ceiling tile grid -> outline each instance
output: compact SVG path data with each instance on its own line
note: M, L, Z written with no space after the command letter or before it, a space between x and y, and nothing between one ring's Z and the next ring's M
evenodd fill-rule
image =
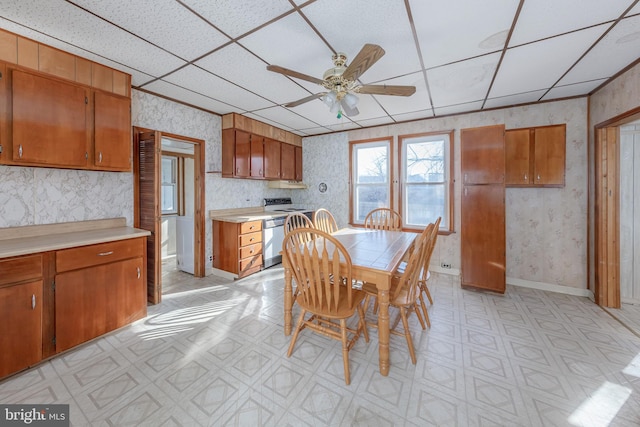
M252 0L249 4L232 0L102 0L0 0L0 28L10 31L131 74L133 87L219 114L238 112L304 136L459 113L562 98L585 96L640 58L640 3L633 0L501 0L440 2L413 0ZM268 71L266 65L276 65L319 80L333 65L331 57L334 52L345 52L348 65L367 43L379 45L385 52L377 61L368 61L358 80L359 84L414 86L417 90L410 96L357 94L359 115L338 118L319 98L289 108L285 104L328 90L311 81Z

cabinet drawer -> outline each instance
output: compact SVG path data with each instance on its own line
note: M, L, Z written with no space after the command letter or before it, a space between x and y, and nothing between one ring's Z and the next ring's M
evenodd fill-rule
M241 247L251 245L257 243L262 242L262 233L263 232L260 231L256 232L239 235L240 245Z
M23 281L37 279L42 277L42 254L27 256L0 260L0 285L11 283L15 283Z
M247 222L241 223L240 228L240 234L244 234L262 230L262 221L249 221L251 222Z
M255 255L261 254L262 252L262 244L260 243L250 245L240 248L240 257L238 258L242 259Z
M247 258L240 260L239 265L240 266L239 273L240 274L246 273L247 271L256 269L259 270L262 266L263 262L261 254L255 256Z
M145 251L144 239L137 238L80 247L61 250L56 252L56 273L83 268L131 258L143 256Z

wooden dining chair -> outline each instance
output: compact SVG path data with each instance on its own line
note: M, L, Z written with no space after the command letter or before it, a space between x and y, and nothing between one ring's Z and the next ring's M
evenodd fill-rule
M440 222L441 222L441 217L439 217L433 225L432 235L430 237L428 241L429 246L425 247L423 256L421 273L419 281L419 286L420 290L419 299L425 320L428 326L431 326L426 304L424 300L425 295L429 301L430 305L433 305L433 299L428 287L428 281L430 277L430 269L429 271L431 257L433 253L437 240Z
M314 216L313 223L316 228L325 232L331 234L338 231L338 226L336 221L334 217L331 212L323 208L321 208L315 211Z
M393 209L385 208L378 208L369 212L366 216L364 222L364 227L368 229L397 231L401 231L402 227L402 218L400 214Z
M297 229L304 228L315 228L313 222L305 215L299 212L295 212L288 215L285 221L284 229L285 235L290 232ZM306 234L296 234L297 238L302 239L303 242L306 242L310 240L310 236Z
M424 252L429 243L428 240L432 235L433 224L429 224L421 234L417 237L411 254L402 273L393 276L390 291L390 306L396 307L399 312L398 317L390 326L390 331L392 334L404 336L408 347L412 363L416 365L416 359L415 350L408 320L411 313L415 312L423 330L426 329L425 323L422 316L418 302L418 297L420 292L419 283ZM364 305L367 309L371 297L376 298L378 293L376 285L372 283L366 282L363 285L362 290L367 294ZM403 332L396 330L399 320L402 320ZM366 324L370 326L376 327L376 324L370 323Z
M344 376L346 384L350 385L349 352L362 332L367 343L369 340L362 303L366 294L360 290L352 288L352 262L349 254L341 243L334 237L320 230L298 229L287 233L283 246L283 255L287 258L292 274L298 285L299 291L297 301L301 309L286 357L291 356L299 334L303 329L308 328L316 332L342 342ZM354 316L357 310L358 320L356 329L347 326L347 320ZM305 244L300 244L301 239L297 234L310 234L311 240Z

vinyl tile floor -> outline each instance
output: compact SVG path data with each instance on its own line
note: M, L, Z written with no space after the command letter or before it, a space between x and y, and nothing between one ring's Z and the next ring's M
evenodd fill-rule
M0 382L0 403L69 404L71 424L79 426L564 426L640 426L640 338L589 299L508 285L505 296L460 289L458 277L434 274L429 284L435 302L429 309L432 327L424 332L413 315L411 326L417 352L417 365L411 363L403 337L391 335L391 372L384 378L378 371L377 331L371 328L369 344L361 338L350 352L351 386L344 383L340 343L304 329L290 358L285 357L290 338L283 335L283 268L275 267L241 280L229 281L211 276L199 279L181 272L171 272L174 282L160 304L149 307L147 317Z

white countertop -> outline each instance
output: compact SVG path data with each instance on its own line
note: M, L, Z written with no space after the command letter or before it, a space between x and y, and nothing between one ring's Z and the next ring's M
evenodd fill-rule
M35 226L15 227L0 229L0 258L5 258L22 255L51 251L68 248L146 236L150 235L150 231L125 226L124 219L115 219L112 220L82 221L75 223L52 224Z
M266 211L262 208L241 208L235 209L213 210L209 211L209 218L213 220L238 223L260 220L270 219L287 216L287 212Z

